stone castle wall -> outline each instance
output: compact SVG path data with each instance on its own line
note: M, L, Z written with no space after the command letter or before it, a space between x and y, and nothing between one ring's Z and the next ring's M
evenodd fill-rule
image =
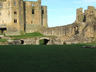
M30 33L38 31L44 34L45 35L50 36L54 36L58 37L62 40L64 41L62 42L67 41L73 42L74 41L78 42L76 41L84 42L82 41L87 41L91 40L96 39L96 8L92 6L88 6L88 9L83 11L83 8L78 8L76 14L76 21L73 23L69 25L56 27L48 28L46 27L48 27L47 22L47 8L46 6L42 6L41 4L41 0L35 1L31 1L15 0L0 0L0 33L5 33L7 35L20 35L22 33Z
M25 18L26 22L26 31L27 33L31 32L29 33L36 31L38 31L36 30L40 27L47 27L47 7L45 6L41 6L41 1L40 0L37 2L29 2L31 1L27 2L29 1L25 2L24 1L25 7L25 13L26 17L25 15L26 20Z
M48 28L44 30L43 31L42 33L46 35L52 36L56 36L61 38L61 40L69 41L74 40L81 41L81 42L85 40L85 41L94 40L92 39L96 38L96 10L93 6L89 6L88 9L83 12L83 9L81 8L77 9L76 16L76 21L72 24L64 26L56 27Z

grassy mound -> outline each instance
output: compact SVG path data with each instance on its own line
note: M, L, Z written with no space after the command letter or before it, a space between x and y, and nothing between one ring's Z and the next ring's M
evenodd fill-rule
M33 32L35 33L27 33L23 35L13 36L9 36L12 37L13 39L17 39L28 38L36 37L40 37L44 36L44 35L38 32Z
M96 49L82 48L83 45L59 45L45 46L41 45L36 46L32 45L25 45L21 46L23 45L13 46L10 45L6 46L0 46L0 72L96 72Z
M6 39L0 39L0 42L6 42L8 40Z

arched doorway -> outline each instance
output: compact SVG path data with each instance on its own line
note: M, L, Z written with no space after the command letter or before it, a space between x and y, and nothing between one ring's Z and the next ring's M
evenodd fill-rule
M7 28L0 28L0 34L5 34L5 33L7 30Z
M21 44L24 44L24 40L21 40Z
M40 39L39 42L40 45L47 45L50 40L48 39Z

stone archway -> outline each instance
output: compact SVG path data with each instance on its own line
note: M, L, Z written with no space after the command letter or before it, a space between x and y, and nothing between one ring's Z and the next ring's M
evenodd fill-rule
M5 34L5 31L7 31L7 28L0 28L0 34Z
M39 44L42 45L48 45L48 44L50 40L49 38L43 37L45 38L40 38L39 40Z
M23 43L24 45L24 40L20 40L22 45Z

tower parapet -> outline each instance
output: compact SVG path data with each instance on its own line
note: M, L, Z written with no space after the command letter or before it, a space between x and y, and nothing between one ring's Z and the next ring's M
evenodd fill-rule
M76 14L76 22L83 22L84 17L83 8L78 8Z
M38 3L41 4L41 0L38 0Z
M95 10L95 7L93 6L88 6L88 10Z
M96 9L92 6L88 6L88 11L87 9L85 14L86 16L86 22L90 22L93 21L96 13Z
M81 8L77 9L76 20L76 22L89 22L93 21L96 17L96 11L95 7L91 6L90 7L89 5L87 10L84 10L84 14L83 12L83 8Z

